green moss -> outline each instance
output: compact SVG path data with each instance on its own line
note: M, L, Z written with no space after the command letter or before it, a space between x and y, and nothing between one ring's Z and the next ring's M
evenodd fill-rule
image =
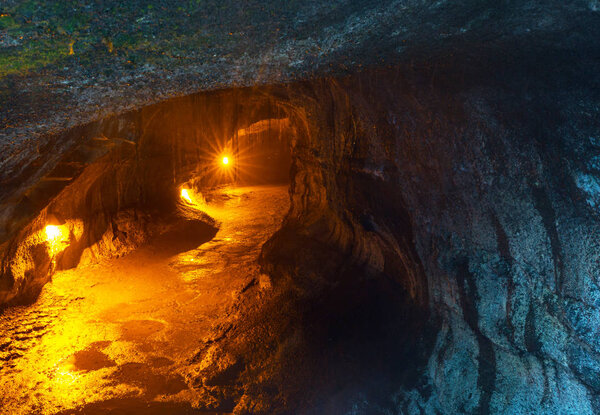
M20 26L15 20L12 16L7 14L7 15L0 16L0 30L18 29Z
M71 58L78 65L94 71L99 71L98 65L104 64L116 65L145 62L158 65L171 65L174 59L178 60L203 59L202 51L225 54L242 41L259 42L258 37L265 35L270 31L255 29L267 22L274 9L266 6L249 10L231 7L231 3L220 0L132 0L121 2L98 0L69 0L53 1L31 0L14 0L12 6L2 11L7 15L0 18L0 30L4 30L11 38L19 40L19 45L0 50L0 78L10 74L17 74L52 66L45 69L50 71L65 65ZM296 0L276 7L277 12L292 16L300 3ZM74 42L75 57L68 56L69 42ZM253 38L247 38L245 33L253 33Z
M23 74L29 71L39 69L56 62L68 55L68 40L62 40L62 41L42 42L31 44L25 47L19 47L9 53L4 52L0 53L0 78L12 74Z

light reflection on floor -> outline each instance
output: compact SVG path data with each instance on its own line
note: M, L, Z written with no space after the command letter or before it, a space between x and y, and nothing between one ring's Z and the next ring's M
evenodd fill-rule
M262 186L224 189L208 205L209 214L222 223L220 229L214 238L195 249L166 258L157 254L161 247L150 244L123 258L60 272L44 289L35 305L10 309L0 317L0 403L2 414L53 414L108 401L117 409L120 402L127 402L134 407L141 402L177 402L198 404L196 393L188 384L186 363L195 352L203 339L215 335L214 331L226 326L233 317L237 298L259 271L255 262L263 242L277 229L288 207L287 187ZM156 413L178 413L178 406L171 406L172 412L158 408Z

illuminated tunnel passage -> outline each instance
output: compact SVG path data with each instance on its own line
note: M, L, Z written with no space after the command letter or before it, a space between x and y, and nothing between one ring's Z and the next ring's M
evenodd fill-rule
M15 230L4 251L0 300L8 306L0 316L1 403L11 414L103 413L274 413L293 413L299 408L338 413L361 392L381 401L421 366L430 343L426 329L428 293L427 283L414 246L410 219L402 198L390 184L360 167L370 150L364 141L349 99L336 83L316 82L309 91L297 86L275 86L257 90L227 90L180 98L90 125L45 178L57 177L68 166L79 165L62 188L43 178L18 202L29 207L14 218Z
M172 220L180 216L216 225L201 209L187 209L182 205L181 192L184 188L197 194L224 185L252 185L272 183L289 183L291 141L294 134L284 109L273 99L245 90L232 90L192 96L149 107L74 131L72 148L42 177L15 202L19 207L6 225L10 235L3 235L2 278L0 282L0 304L17 304L32 301L55 270L66 269L101 258L120 256L144 242L153 234L162 233ZM56 226L55 232L60 231L60 238L45 238L47 225ZM66 178L57 182L56 177Z
M251 1L141 2L8 0L0 3L0 298L0 414L233 413L237 415L277 415L600 414L600 0L537 1ZM131 18L109 18L129 8Z
M12 414L46 414L67 413L78 408L86 413L185 413L200 405L194 379L199 366L189 363L203 348L228 333L241 307L241 296L251 287L261 293L271 285L256 263L263 243L277 230L289 208L290 121L269 102L247 102L244 108L231 94L195 97L156 107L129 116L129 120L139 116L145 131L135 131L137 141L94 136L74 149L70 157L80 157L99 142L107 148L51 200L33 220L12 241L2 269L19 283L1 293L11 306L0 315L0 407Z

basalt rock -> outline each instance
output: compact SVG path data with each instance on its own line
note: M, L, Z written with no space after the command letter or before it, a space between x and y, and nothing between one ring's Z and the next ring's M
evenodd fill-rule
M423 318L431 326L397 325L397 336L411 339L428 352L427 362L409 383L402 375L409 362L380 384L382 388L395 381L397 388L394 401L371 399L357 391L351 399L358 413L499 413L594 414L599 410L600 357L595 333L598 313L598 195L596 162L600 121L598 84L597 60L579 61L577 69L560 53L548 54L555 66L531 70L535 63L527 60L496 66L471 61L469 68L459 61L431 72L420 70L381 71L337 80L307 83L291 92L291 100L297 103L297 124L304 127L295 144L291 210L281 230L264 246L262 259L265 269L302 292L321 297L326 285L340 294L359 279L392 280L403 295L405 318ZM391 366L403 351L399 350L384 357ZM318 318L329 319L333 313L326 307ZM432 344L424 334L438 331Z

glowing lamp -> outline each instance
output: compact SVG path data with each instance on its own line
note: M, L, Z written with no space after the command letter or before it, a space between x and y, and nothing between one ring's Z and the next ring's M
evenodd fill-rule
M184 188L181 191L181 198L188 202L189 203L193 203L193 201L189 193L189 190Z
M61 230L60 230L59 226L53 225L47 225L45 229L46 237L47 241L49 242L53 242L60 238L61 234Z
M226 156L225 155L222 159L222 164L225 165L229 164L229 158Z
M69 245L68 236L69 233L65 226L59 225L54 225L50 224L46 226L44 230L49 251L51 257L54 258L54 256L65 249Z

